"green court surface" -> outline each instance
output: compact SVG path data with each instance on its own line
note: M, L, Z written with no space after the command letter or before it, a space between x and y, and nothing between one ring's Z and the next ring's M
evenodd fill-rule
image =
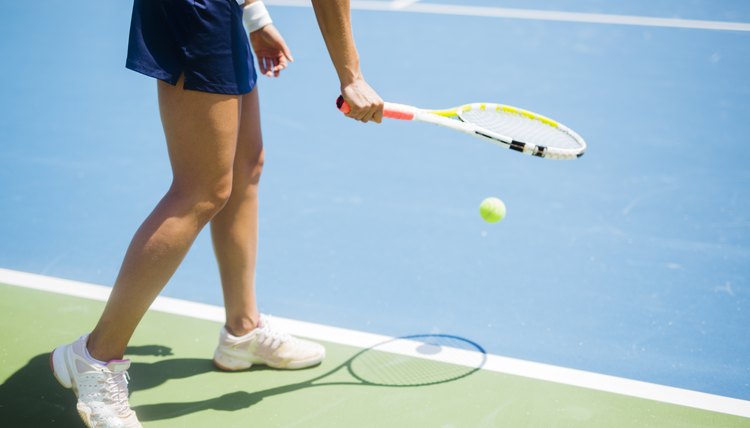
M214 369L210 360L220 325L210 321L152 311L147 314L133 339L127 355L133 362L130 371L131 404L146 427L652 427L750 427L749 419L637 398L482 370L457 380L434 385L415 387L391 387L364 385L311 385L304 382L330 371L357 353L360 349L327 342L328 357L320 367L297 371L278 371L264 368L235 373L224 373ZM0 284L0 382L0 422L9 427L83 426L76 414L73 394L56 383L48 368L49 351L59 344L71 341L92 327L103 308L103 302ZM356 382L346 371L339 371L320 382Z

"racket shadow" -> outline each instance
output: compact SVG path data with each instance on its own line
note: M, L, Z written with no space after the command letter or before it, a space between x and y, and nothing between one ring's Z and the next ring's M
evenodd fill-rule
M436 334L423 334L395 338L358 351L341 364L326 372L302 382L282 385L254 392L235 391L207 400L153 404L134 407L141 421L153 421L178 417L206 410L235 411L249 408L269 397L287 394L314 387L341 386L391 388L416 388L433 386L458 381L481 370L487 359L486 351L479 345L467 339L452 335ZM272 370L266 367L253 367L248 372Z

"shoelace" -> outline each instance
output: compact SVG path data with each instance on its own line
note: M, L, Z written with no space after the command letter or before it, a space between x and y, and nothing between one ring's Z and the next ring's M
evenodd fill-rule
M109 393L109 397L112 401L113 406L121 416L125 417L129 415L132 411L129 406L128 397L128 385L130 378L127 371L115 373L108 373L105 382L106 382L105 389Z
M260 330L265 337L282 342L292 341L293 337L285 332L274 329L270 320L272 318L267 315L261 315L261 323Z

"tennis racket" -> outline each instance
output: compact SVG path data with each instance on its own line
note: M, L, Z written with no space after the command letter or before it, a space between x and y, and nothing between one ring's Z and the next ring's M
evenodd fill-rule
M473 103L442 110L427 110L407 105L385 102L383 116L392 119L424 122L439 125L474 136L511 150L542 158L562 160L575 159L582 156L586 149L586 143L577 133L560 123L544 116L512 106L489 103ZM338 96L337 106L345 115L351 109L342 96Z

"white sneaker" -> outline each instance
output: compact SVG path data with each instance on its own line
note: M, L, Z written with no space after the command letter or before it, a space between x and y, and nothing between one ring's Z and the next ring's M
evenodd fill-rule
M232 371L248 369L254 364L260 364L279 369L297 369L309 367L320 363L325 356L325 348L320 344L296 338L288 334L273 329L268 316L261 315L258 327L246 335L239 337L233 336L223 326L221 330L219 344L215 352L213 362L221 370Z
M88 336L87 334L71 344L61 346L55 349L50 357L50 364L55 377L61 385L67 388L72 388L78 399L77 410L87 427L94 428L138 428L142 427L133 411L129 407L127 386L128 382L127 370L130 365L130 360L113 360L104 365L91 360L85 349Z

